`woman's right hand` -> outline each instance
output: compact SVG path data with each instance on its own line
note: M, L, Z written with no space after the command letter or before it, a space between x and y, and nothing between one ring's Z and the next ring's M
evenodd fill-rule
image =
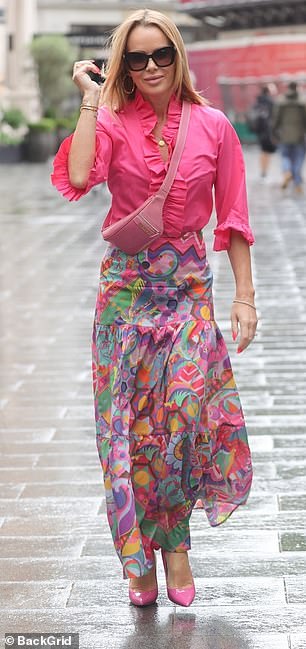
M88 73L90 71L100 74L101 72L99 68L90 60L76 61L73 68L73 73L72 78L74 82L77 86L82 94L93 93L99 95L102 88L96 82L91 79Z

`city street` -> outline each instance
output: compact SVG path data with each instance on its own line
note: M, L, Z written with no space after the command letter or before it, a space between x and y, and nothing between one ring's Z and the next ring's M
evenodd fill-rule
M247 421L254 466L254 481L249 503L220 528L211 529L202 510L193 511L192 520L192 549L190 555L198 595L190 609L175 607L167 598L161 560L158 556L159 604L139 610L128 603L128 583L122 580L121 567L114 550L106 517L102 476L96 448L91 381L91 331L101 255L104 249L99 229L110 200L106 188L100 187L78 203L67 203L50 184L51 161L45 164L0 166L1 211L0 322L0 446L1 454L0 539L1 648L5 633L78 632L82 649L306 649L306 284L305 261L306 239L306 199L280 189L279 160L275 154L267 181L259 180L257 149L246 149L250 211L257 244L252 251L260 324L254 343L245 353L238 355L230 335L229 313L234 289L227 253L208 253L214 271L216 318L228 344ZM207 230L208 251L211 250L213 221Z

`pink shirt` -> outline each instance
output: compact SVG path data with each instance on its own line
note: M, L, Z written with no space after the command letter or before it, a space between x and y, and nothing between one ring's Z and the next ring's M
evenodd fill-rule
M240 232L250 245L255 241L249 225L246 192L244 163L240 143L235 130L222 112L210 107L193 104L185 147L174 182L165 202L163 214L165 236L169 238L178 237L187 232L201 230L209 221L213 207L213 187L215 191L215 202L218 225L214 231L215 237L214 250L228 249L230 245L230 234L232 229ZM106 181L113 198L106 223L113 223L134 210L159 188L165 176L168 165L161 158L158 146L152 133L157 117L151 105L137 92L135 100L129 103L113 118L104 106L98 112L96 139L96 158L86 187L81 190L72 186L69 180L67 164L72 135L62 143L54 161L54 172L51 177L54 185L69 200L78 200L95 185ZM181 115L181 104L173 95L169 104L167 121L162 134L171 155L174 147Z

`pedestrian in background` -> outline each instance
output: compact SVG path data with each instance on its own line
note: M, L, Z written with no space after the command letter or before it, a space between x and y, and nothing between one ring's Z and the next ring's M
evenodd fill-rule
M104 475L107 513L115 547L123 566L123 576L130 579L129 594L132 603L142 606L155 602L158 595L155 552L161 548L165 568L168 597L174 602L188 607L193 601L195 590L187 552L190 548L189 520L196 501L202 499L211 526L222 524L238 506L246 502L251 485L252 467L243 415L225 343L214 319L212 295L212 274L207 260L202 230L211 217L214 187L217 218L214 250L227 250L236 282L236 291L231 310L232 339L238 339L238 352L243 351L254 338L257 323L249 248L253 237L248 221L244 165L240 143L234 129L223 113L209 106L192 86L184 44L177 28L168 17L156 11L140 10L128 17L114 32L105 83L101 92L88 73L98 71L91 60L76 61L73 77L83 96L80 115L75 133L63 142L55 159L52 183L70 200L77 200L97 184L107 181L113 201L106 221L113 224L134 210L161 186L174 149L184 101L192 107L185 147L163 210L164 232L153 244L134 256L110 244L102 260L93 334L93 369L98 450Z
M299 194L303 192L302 168L305 156L306 115L306 106L299 96L298 90L296 82L291 82L288 86L286 94L275 106L273 116L273 129L278 139L281 156L283 177L281 186L285 190L292 180L295 190Z
M264 179L267 175L271 160L271 154L275 153L277 147L272 130L272 116L274 103L269 89L266 85L262 89L248 115L248 123L251 130L256 134L260 149L260 160L259 158L260 174Z

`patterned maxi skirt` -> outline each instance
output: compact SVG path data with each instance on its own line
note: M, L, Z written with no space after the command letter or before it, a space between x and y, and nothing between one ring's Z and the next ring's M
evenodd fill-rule
M215 526L225 521L236 508L247 500L252 478L251 461L243 415L225 343L214 319L212 296L212 273L207 262L204 241L199 233L190 233L179 239L159 240L156 246L130 257L116 248L109 247L102 261L93 335L93 372L98 450L104 476L107 513L115 547L123 566L124 578L145 575L153 567L153 550L161 547L168 551L184 551L190 548L189 518L196 501L201 498L210 525Z

